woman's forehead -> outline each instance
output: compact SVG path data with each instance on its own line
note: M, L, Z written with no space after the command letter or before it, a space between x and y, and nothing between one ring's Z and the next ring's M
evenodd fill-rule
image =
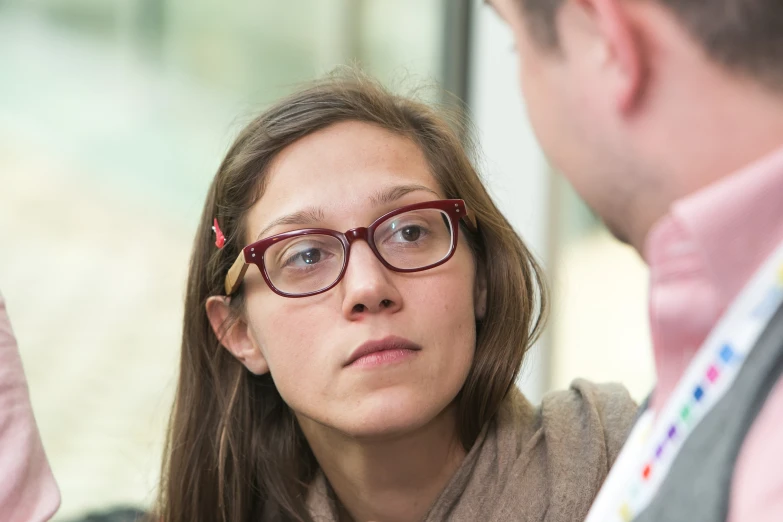
M280 152L270 166L266 187L270 195L292 192L301 196L302 188L313 187L313 193L349 191L353 187L372 190L374 186L399 180L434 183L426 158L418 145L408 138L371 124L350 121L336 124L302 138Z
M386 207L396 201L424 200L444 197L420 148L411 140L376 126L357 122L346 122L335 125L303 138L282 151L270 167L264 193L250 211L248 231L254 237L271 222L284 216L304 211L313 214L312 209L339 220L340 214L372 213L375 208Z

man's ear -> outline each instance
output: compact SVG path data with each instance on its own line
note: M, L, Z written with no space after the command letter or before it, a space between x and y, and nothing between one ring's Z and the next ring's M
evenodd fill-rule
M474 305L475 319L479 321L483 320L486 316L487 300L487 286L486 271L484 267L484 263L479 262L477 266L474 291Z
M593 26L592 34L597 38L598 47L601 51L596 55L601 69L609 75L609 88L619 109L624 112L632 110L642 97L648 65L648 57L640 37L634 26L634 20L628 10L628 3L624 0L576 0L574 7L581 11L580 16Z
M206 306L206 312L212 328L221 345L226 349L250 371L255 374L261 375L269 372L269 367L263 354L249 330L247 323L241 319L231 321L230 298L223 296L212 296L207 299Z

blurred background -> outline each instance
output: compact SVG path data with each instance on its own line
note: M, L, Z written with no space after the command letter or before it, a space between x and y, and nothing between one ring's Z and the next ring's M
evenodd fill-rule
M638 401L644 398L654 382L645 312L647 272L635 252L614 241L557 174L551 172L530 131L519 95L517 67L510 33L480 0L240 0L228 3L218 0L0 0L0 283L18 340L42 437L64 499L57 520L70 520L115 505L147 506L154 498L164 431L176 378L183 293L190 246L207 187L232 139L244 123L273 100L340 64L357 63L399 93L435 83L466 103L484 153L476 160L495 198L549 272L554 305L549 330L526 363L518 384L536 402L548 390L565 387L576 377L623 382ZM428 90L430 101L452 103L450 98Z

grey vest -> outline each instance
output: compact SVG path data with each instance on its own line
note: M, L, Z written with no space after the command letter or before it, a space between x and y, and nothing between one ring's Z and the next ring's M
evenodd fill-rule
M690 435L681 449L661 487L649 506L635 518L633 522L725 522L728 516L728 507L734 467L744 439L772 389L783 373L783 306L777 311L754 347L729 391L715 406Z

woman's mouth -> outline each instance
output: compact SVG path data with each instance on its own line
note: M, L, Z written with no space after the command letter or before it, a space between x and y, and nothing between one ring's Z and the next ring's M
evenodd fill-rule
M422 349L420 346L406 339L395 336L389 336L381 340L365 342L354 350L343 367L368 367L377 366L394 363L408 359L413 356Z

